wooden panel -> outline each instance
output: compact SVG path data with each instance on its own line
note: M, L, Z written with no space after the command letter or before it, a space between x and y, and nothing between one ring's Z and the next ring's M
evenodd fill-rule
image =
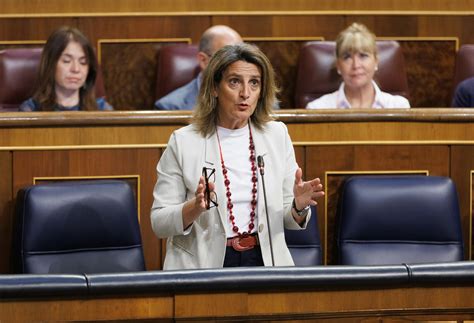
M119 295L101 299L56 299L16 300L18 301L4 300L0 305L0 318L6 322L42 322L91 321L100 322L107 321L116 322L129 319L134 321L153 318L158 319L166 319L169 323L169 319L173 317L173 296L147 297L122 297ZM158 323L163 321L157 320Z
M2 151L0 155L0 227L0 273L8 273L10 270L10 255L12 236L12 218L11 214L13 210L12 175L12 153L9 151Z
M123 42L117 41L117 43L105 42L100 42L100 59L104 77L104 83L106 90L108 100L116 110L150 110L154 109L155 95L157 75L157 64L156 55L158 50L164 46L176 43L177 42L145 42L135 42L124 40Z
M298 165L302 170L303 172L303 178L307 180L306 177L306 173L305 154L306 154L305 147L301 146L296 146L295 148L294 146L295 154L296 161Z
M410 93L410 104L414 107L432 107L451 106L452 87L454 75L454 69L456 50L456 45L455 41L435 41L424 41L421 39L418 41L399 41L403 50L405 60L408 82Z
M131 17L85 17L77 20L77 27L86 34L93 43L97 43L99 39L157 39L184 38L191 38L193 42L197 42L204 30L210 26L210 18L205 16L189 17L191 16L159 16L155 17L141 16L135 16Z
M0 300L0 316L5 322L58 321L73 321L116 322L122 320L126 322L157 322L192 321L196 322L221 321L251 321L256 320L268 322L323 322L330 323L343 322L384 323L417 322L470 322L474 319L473 288L469 283L461 286L444 285L440 286L427 285L421 286L380 286L370 288L365 286L340 286L336 288L320 289L316 286L307 286L300 291L285 292L277 289L271 290L255 290L251 292L234 292L216 291L159 295L113 295L87 298L49 299L39 298L32 300L26 299Z
M55 127L49 127L45 128L39 127L35 127L19 129L0 129L0 146L50 146L83 145L88 144L95 145L134 144L147 144L151 145L166 144L172 131L182 126L171 125L164 125L158 129L144 125L139 126L119 127L71 127L67 128ZM109 115L117 112L105 112ZM41 114L46 112L38 112ZM128 130L124 131L124 127Z
M474 147L470 146L458 146L456 145L451 148L451 177L456 184L460 204L461 214L463 215L461 218L465 245L464 243L466 254L470 251L469 255L469 259L474 259L474 248L472 236L472 204L474 200L472 193L474 190L472 189L473 177L471 172L474 171Z
M197 2L190 0L160 0L147 1L125 0L85 2L70 0L51 0L47 1L35 0L27 1L1 1L0 10L3 14L56 14L60 13L89 14L97 12L108 13L131 12L178 12L195 11L205 13L209 11L282 11L315 10L406 10L410 11L419 10L437 11L458 10L472 10L474 4L472 0L459 1L441 0L436 1L424 0L387 0L383 1L371 0L340 1L326 0L315 1L311 0L295 0L290 3L284 0L262 1L242 0L238 2L227 0L216 1L212 0L202 0Z
M37 41L42 40L46 40L53 31L59 27L65 25L76 26L76 21L74 18L64 17L50 17L46 18L34 19L22 18L1 18L2 27L0 30L0 40L4 41L21 40L32 40Z
M139 216L145 259L148 270L161 269L161 250L160 243L152 231L150 220L150 211L153 200L152 192L156 179L156 165L160 157L160 149L98 149L96 150L83 150L33 151L21 151L13 153L13 189L15 196L19 189L32 184L34 177L54 177L103 176L120 178L128 175L140 175L140 192L139 192L141 211Z
M394 145L383 146L375 145L361 145L353 146L346 146L306 147L306 163L307 178L320 177L325 187L332 183L324 183L326 172L371 172L380 171L387 172L428 170L430 175L449 176L449 147L425 145L414 146ZM318 203L319 227L327 264L335 264L333 259L335 232L335 219L336 209L339 193L336 188L325 196L325 203ZM462 216L469 216L465 212ZM323 231L327 226L327 232Z
M152 192L156 179L155 167L160 155L159 144L166 144L172 131L186 123L190 113L134 112L121 111L108 113L90 112L62 113L5 113L0 116L0 166L3 171L0 177L0 192L7 192L8 199L0 199L1 228L5 230L0 246L0 254L9 254L9 243L11 236L12 198L21 187L31 184L34 176L112 176L140 174L141 183L141 205L140 224L145 225L142 229L148 269L161 268L161 245L150 229L149 212L152 202ZM474 122L474 109L413 109L409 110L394 110L387 114L383 111L330 111L318 112L302 110L288 110L279 112L280 118L287 124L291 138L297 146L295 150L297 161L305 173L305 179L319 177L324 180L326 172L349 171L374 171L428 170L431 175L452 176L457 186L460 197L464 238L468 247L470 236L469 224L470 214L470 173L474 168L474 134L472 130ZM321 199L318 208L320 230L324 230L325 202ZM0 257L1 273L6 273L9 265L7 257ZM322 239L329 239L331 232L326 235L321 234ZM8 157L12 150L15 158ZM450 155L450 145L454 145Z
M344 16L340 15L326 15L302 15L290 16L266 15L248 16L242 15L234 16L230 15L216 16L212 17L211 24L223 24L228 25L237 30L244 38L255 37L323 37L329 40L334 39L341 30L345 28L347 24Z

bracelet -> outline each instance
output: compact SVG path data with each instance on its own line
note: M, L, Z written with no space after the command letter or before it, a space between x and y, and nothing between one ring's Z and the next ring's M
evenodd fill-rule
M306 216L310 208L310 205L308 205L301 210L298 210L296 206L295 199L293 199L292 206L292 207L295 211L298 216Z

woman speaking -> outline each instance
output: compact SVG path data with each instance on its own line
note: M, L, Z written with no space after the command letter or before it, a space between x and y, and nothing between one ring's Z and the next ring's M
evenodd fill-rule
M302 181L302 171L296 163L292 143L285 125L272 119L270 114L276 101L276 89L273 69L268 59L257 47L247 44L225 46L214 55L204 73L193 123L174 132L157 166L158 178L154 191L154 201L151 214L152 228L158 237L167 239L167 245L164 269L210 268L244 266L288 266L294 264L285 242L284 229L304 229L311 215L309 209L310 205L316 205L316 199L324 194L320 180ZM265 193L257 160L265 161Z

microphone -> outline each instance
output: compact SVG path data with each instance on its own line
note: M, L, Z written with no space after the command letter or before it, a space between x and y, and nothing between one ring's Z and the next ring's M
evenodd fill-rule
M268 228L268 236L271 254L271 258L272 266L275 266L274 257L273 247L272 242L272 238L270 224L268 210L267 199L266 194L266 190L264 178L264 161L263 156L259 155L258 157L257 155L257 162L261 177L262 181L263 190L264 202L266 217L267 224Z
M261 176L265 175L264 174L264 161L263 156L259 155L258 157L257 155L257 160L258 166ZM262 179L263 181L263 178Z

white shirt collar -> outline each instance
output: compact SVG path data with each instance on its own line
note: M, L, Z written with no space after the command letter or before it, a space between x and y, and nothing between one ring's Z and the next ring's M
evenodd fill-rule
M345 109L349 109L352 107L351 106L345 95L344 88L344 82L342 82L338 90L337 95L337 108ZM381 91L377 84L372 80L372 82L375 92L375 96L372 108L376 108L378 109L383 108L383 106L381 102Z

